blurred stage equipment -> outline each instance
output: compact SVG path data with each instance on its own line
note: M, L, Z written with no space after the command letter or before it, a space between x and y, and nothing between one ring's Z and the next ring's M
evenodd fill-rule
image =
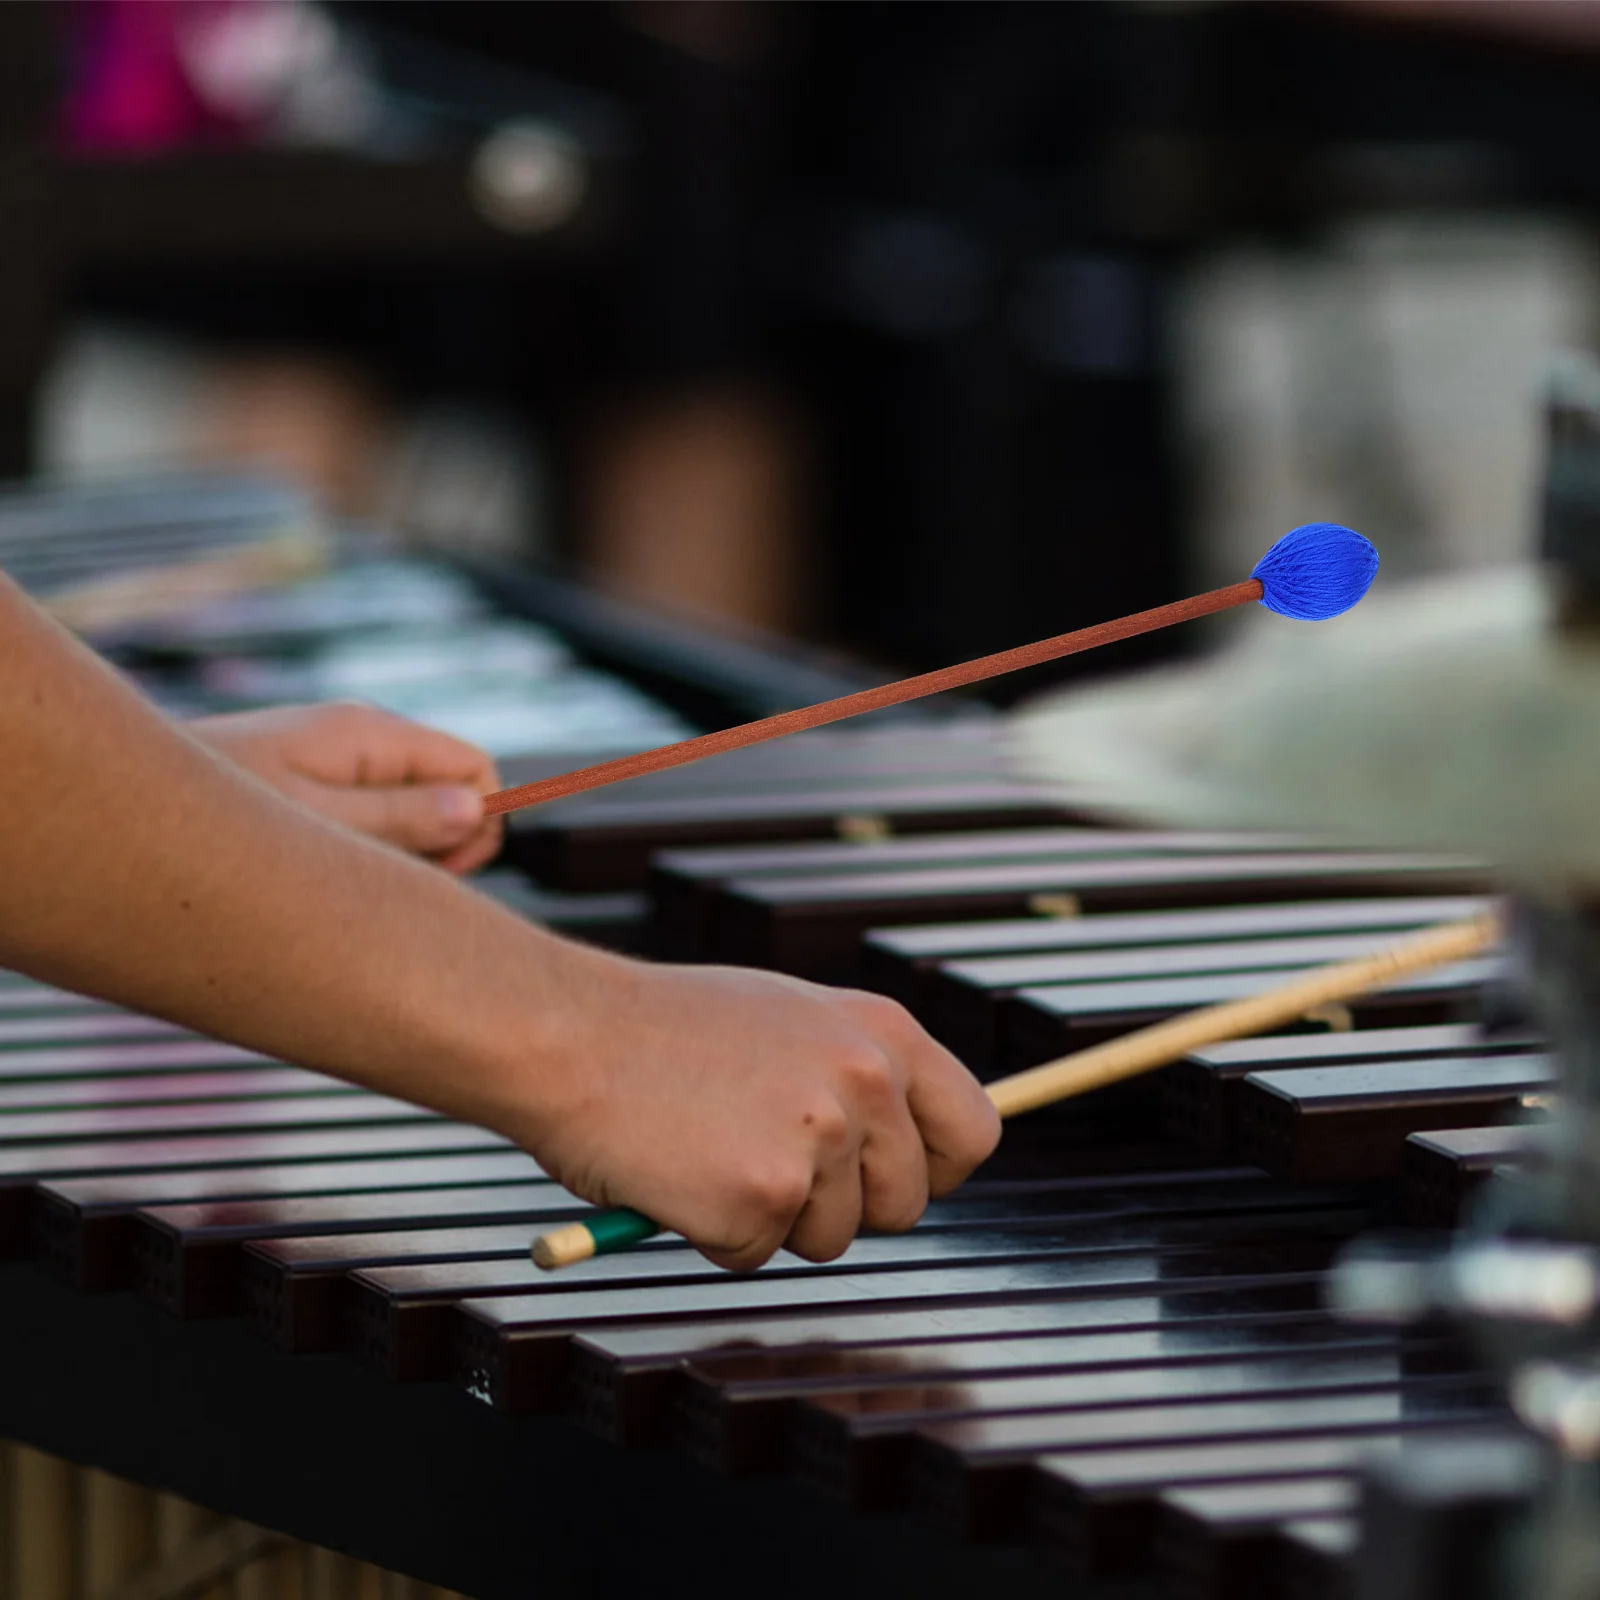
M1571 358L1551 382L1541 566L1416 585L1375 602L1341 629L1305 641L1261 640L1183 681L1171 675L1045 706L1022 717L1017 732L1022 770L1167 824L1198 826L1280 826L1368 843L1471 850L1493 860L1515 890L1513 951L1527 1001L1553 1040L1559 1110L1541 1142L1541 1160L1519 1175L1494 1178L1449 1246L1376 1237L1352 1247L1332 1282L1335 1301L1354 1320L1402 1323L1445 1317L1466 1328L1500 1373L1529 1442L1440 1439L1426 1459L1370 1476L1356 1600L1428 1600L1451 1593L1481 1600L1586 1600L1600 1590L1600 931L1595 912L1600 859L1600 364Z
M0 210L8 245L0 264L0 473L25 471L33 458L33 400L68 317L88 306L183 331L358 354L378 364L407 347L440 388L460 384L464 374L446 369L471 320L432 330L428 310L442 293L486 311L514 292L524 302L543 302L550 284L590 273L616 241L625 155L623 126L611 101L510 64L467 60L340 20L304 0L176 9L151 20L152 35L195 18L185 58L192 99L204 92L249 103L235 121L218 116L194 129L86 128L63 94L83 89L80 54L105 41L84 37L119 7L21 1L0 11L0 70L6 90L0 115ZM493 387L490 368L528 359L523 343L543 314L526 305L515 329L499 328L499 350L480 339L474 378ZM255 82L274 61L284 82Z
M1458 32L1460 8L1357 6L742 6L701 7L327 6L321 14L370 91L366 120L293 123L295 134L122 160L46 138L60 63L44 5L4 7L6 257L0 309L0 464L25 465L29 400L69 311L355 355L409 391L492 404L553 439L558 501L602 507L569 546L636 583L696 565L737 567L738 529L759 523L783 548L724 599L774 616L805 588L815 633L908 666L931 665L1150 605L1210 581L1215 552L1194 548L1192 435L1177 431L1194 289L1245 251L1281 267L1282 282L1242 286L1291 303L1332 256L1333 301L1299 350L1281 351L1293 402L1222 463L1264 474L1248 506L1271 500L1275 464L1355 487L1356 506L1317 505L1395 552L1460 553L1433 525L1491 497L1473 486L1523 472L1530 455L1488 402L1551 308L1576 321L1593 294L1579 241L1600 189L1562 129L1585 126L1595 101L1591 57ZM704 546L591 484L657 464L627 426L639 428L727 497L728 538ZM1495 377L1430 405L1430 361L1465 295ZM632 560L651 540L686 545L680 562ZM1458 438L1495 430L1460 473ZM813 492L774 488L770 505L757 490L790 472ZM1390 373L1397 411L1422 430L1388 427ZM1205 390L1209 417L1240 413ZM683 498L712 498L695 472Z

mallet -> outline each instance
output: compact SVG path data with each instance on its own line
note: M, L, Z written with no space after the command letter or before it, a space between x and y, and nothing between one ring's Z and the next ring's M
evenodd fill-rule
M1378 569L1378 551L1361 535L1335 523L1310 523L1290 531L1271 547L1247 580L1157 608L809 706L490 794L483 803L486 816L533 806L954 689L1254 601L1282 615L1304 620L1325 620L1351 608L1366 593Z
M1029 1111L1165 1066L1206 1045L1257 1034L1295 1022L1316 1009L1351 999L1414 973L1481 954L1498 940L1499 918L1487 912L1469 920L1436 926L1373 954L1315 969L1266 993L1198 1009L994 1082L985 1088L1003 1118ZM632 1246L661 1230L658 1225L637 1211L622 1208L599 1211L585 1222L570 1224L537 1237L531 1248L537 1265L551 1270Z
M1199 1048L1285 1026L1320 1008L1354 998L1430 968L1484 954L1499 937L1499 918L1489 912L1462 922L1443 923L1373 954L1316 968L1266 993L1203 1007L1097 1045L995 1081L984 1089L1002 1117L1011 1117L1166 1066ZM539 1235L533 1243L533 1260L549 1271L624 1249L662 1231L646 1214L620 1207Z

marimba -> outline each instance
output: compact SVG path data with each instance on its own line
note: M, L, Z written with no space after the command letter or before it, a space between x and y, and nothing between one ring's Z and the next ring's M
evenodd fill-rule
M673 1237L550 1276L528 1259L534 1232L586 1209L496 1135L15 977L0 999L0 1422L7 1437L479 1600L535 1594L1060 1594L1135 1584L1162 1600L1326 1600L1349 1594L1356 1476L1364 1460L1506 1429L1504 1402L1462 1341L1441 1329L1376 1330L1337 1322L1321 1301L1329 1261L1354 1234L1400 1218L1449 1227L1484 1174L1535 1151L1551 1070L1535 1032L1496 999L1496 956L1413 979L1272 1037L1212 1046L1167 1071L1013 1123L995 1160L905 1237L868 1237L824 1267L782 1256L753 1276L725 1275ZM486 887L583 932L684 959L735 959L892 992L986 1077L1374 946L1483 905L1489 881L1477 862L1319 848L1314 840L1124 830L1005 776L987 729L931 726L818 734L524 814ZM130 1567L92 1592L153 1595ZM326 1594L361 1592L352 1566L317 1579Z

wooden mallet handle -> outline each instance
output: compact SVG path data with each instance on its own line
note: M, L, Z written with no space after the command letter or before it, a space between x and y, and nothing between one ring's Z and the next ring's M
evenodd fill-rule
M1202 1008L993 1082L985 1089L1003 1118L1031 1110L1164 1066L1203 1046L1259 1034L1294 1021L1323 1006L1351 999L1413 973L1480 954L1494 944L1500 927L1494 914L1486 913L1465 921L1437 926L1375 954L1320 968L1264 994Z
M1478 955L1494 945L1500 934L1499 918L1492 911L1464 921L1436 926L1374 954L1319 968L1266 993L1199 1009L991 1083L985 1090L1004 1119L1162 1067L1205 1045L1259 1034L1295 1021L1322 1006L1354 998L1411 974ZM555 1269L637 1243L659 1230L659 1226L635 1211L615 1210L543 1235L533 1243L533 1258L542 1268Z

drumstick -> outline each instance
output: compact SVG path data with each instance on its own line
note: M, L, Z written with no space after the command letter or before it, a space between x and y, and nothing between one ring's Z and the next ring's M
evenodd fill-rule
M1350 608L1362 598L1377 572L1378 552L1362 535L1336 524L1313 522L1290 531L1265 554L1247 580L1115 620L665 746L614 759L566 774L498 791L484 798L484 814L492 816L536 805L962 687L1254 601L1281 614L1305 620L1325 620Z
M1165 1066L1206 1045L1259 1034L1297 1020L1323 1006L1346 1001L1420 971L1476 956L1495 944L1500 932L1498 917L1492 911L1464 921L1435 926L1373 954L1317 968L1265 993L1201 1008L993 1082L985 1090L1003 1118L1017 1115ZM554 1269L625 1248L659 1231L659 1226L637 1211L622 1208L601 1211L587 1222L568 1225L540 1236L532 1245L533 1260L542 1268Z

